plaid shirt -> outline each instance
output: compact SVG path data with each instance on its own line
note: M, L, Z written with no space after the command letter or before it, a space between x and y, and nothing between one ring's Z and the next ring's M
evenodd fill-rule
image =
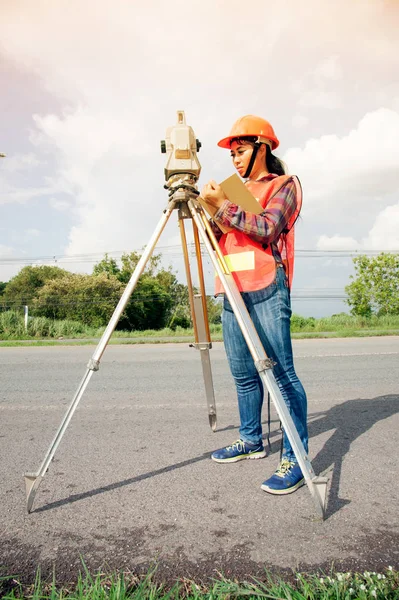
M273 254L277 262L281 263L282 261L277 245L278 238L286 227L290 219L295 212L297 204L295 186L294 182L291 180L284 185L269 201L264 211L258 215L245 211L237 205L226 200L215 214L211 223L212 229L217 239L220 239L222 233L217 224L218 222L227 227L232 227L245 234L254 241L264 245L271 246ZM268 181L274 179L278 175L270 174L261 180Z

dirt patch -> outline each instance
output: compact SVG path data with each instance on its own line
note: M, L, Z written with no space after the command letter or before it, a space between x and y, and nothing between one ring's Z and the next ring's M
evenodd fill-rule
M11 539L1 542L0 556L1 576L12 576L25 585L33 584L37 567L41 568L42 580L51 581L55 571L58 584L73 584L77 579L79 572L83 572L82 559L91 573L121 571L130 573L140 577L155 569L154 580L171 586L178 579L187 578L205 584L216 578L221 574L230 579L249 580L253 577L261 579L265 577L265 570L289 579L293 578L293 570L280 568L274 564L256 563L250 557L252 545L246 544L237 545L233 551L222 554L204 554L200 560L194 561L184 553L183 546L177 549L173 555L157 556L150 562L144 558L143 547L146 533L141 527L134 530L125 531L123 537L113 539L98 536L93 545L77 548L75 539L72 548L68 540L60 540L56 552L56 559L42 559L43 553L41 548L22 544L16 539ZM379 531L377 535L366 531L363 539L353 545L348 544L342 549L354 555L350 558L317 564L298 563L298 571L310 573L337 571L362 571L366 570L382 572L390 565L399 569L399 532L386 529Z

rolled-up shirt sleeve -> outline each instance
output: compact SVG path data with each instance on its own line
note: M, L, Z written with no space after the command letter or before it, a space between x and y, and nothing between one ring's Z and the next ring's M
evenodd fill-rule
M232 227L245 234L253 240L259 243L269 245L276 241L287 226L290 219L294 214L297 206L295 183L291 180L284 185L267 204L265 210L258 215L244 210L239 206L226 200L216 213L213 218L215 222L228 227Z

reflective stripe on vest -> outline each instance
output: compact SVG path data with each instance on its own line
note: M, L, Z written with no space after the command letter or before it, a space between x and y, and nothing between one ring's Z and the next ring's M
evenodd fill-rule
M244 233L234 230L222 236L219 242L219 246L227 260L227 264L240 291L254 291L265 288L275 280L276 264L270 245L265 250L262 245L252 240ZM287 226L285 231L278 239L278 248L281 254L291 287L293 271L294 254L293 250L294 240L294 233L293 226L299 214L302 203L302 195L299 181L295 176L277 176L269 181L245 182L248 188L254 196L258 198L262 208L266 208L267 204L274 195L290 180L294 181L296 189L297 207ZM220 279L216 276L215 283L215 294L224 293Z
M255 267L255 253L252 251L247 251L234 254L225 255L225 259L228 267L231 272L238 272L248 270L253 270Z

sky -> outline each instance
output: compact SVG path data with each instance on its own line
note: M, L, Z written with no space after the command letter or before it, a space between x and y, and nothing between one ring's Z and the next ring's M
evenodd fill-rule
M303 210L296 231L297 258L293 292L293 311L304 315L325 316L350 309L342 300L353 269L352 257L358 253L399 251L399 0L284 0L274 4L263 0L140 1L68 0L0 0L0 151L8 156L0 161L0 281L9 281L25 264L55 264L72 271L89 272L106 253L118 259L122 253L141 249L149 240L167 203L164 181L165 156L159 150L167 128L176 123L176 112L182 109L202 144L200 188L210 179L220 181L234 173L228 151L217 147L217 141L227 135L235 119L249 113L269 119L281 143L276 154L286 162L289 172L298 175L304 190ZM184 282L184 276L177 220L173 213L156 249ZM213 293L213 269L208 257L203 257L208 294Z

